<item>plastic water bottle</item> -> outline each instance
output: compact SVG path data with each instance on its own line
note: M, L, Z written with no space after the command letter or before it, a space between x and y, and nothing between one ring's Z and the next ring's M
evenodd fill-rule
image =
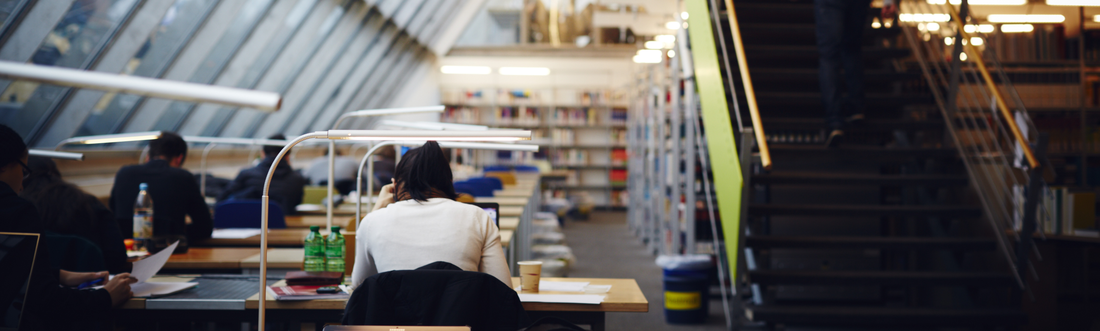
M149 242L153 234L153 203L151 197L148 193L148 183L139 183L139 191L133 209L133 227L134 251L147 251Z
M325 254L327 260L326 265L326 271L335 272L345 272L345 262L344 258L345 254L345 241L343 236L341 235L339 226L332 226L330 235L327 239Z
M326 264L325 261L325 239L319 232L319 226L310 226L310 232L305 239L304 244L304 271L325 271Z

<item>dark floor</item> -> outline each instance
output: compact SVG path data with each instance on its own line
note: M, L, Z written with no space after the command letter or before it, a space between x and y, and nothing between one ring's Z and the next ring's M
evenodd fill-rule
M716 298L710 301L710 315L705 324L691 325L671 325L666 323L663 313L662 271L655 263L656 256L646 251L641 241L630 232L627 226L625 212L594 212L587 221L569 221L563 230L567 241L576 256L577 262L571 269L569 277L619 278L634 278L649 302L649 313L608 313L606 317L606 331L625 330L726 330L721 300Z

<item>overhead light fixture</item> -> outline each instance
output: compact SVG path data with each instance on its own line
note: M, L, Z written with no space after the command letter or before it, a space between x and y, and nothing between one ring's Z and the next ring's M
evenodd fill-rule
M485 75L491 73L491 68L484 66L456 66L446 65L441 67L441 72L445 74L466 74Z
M676 54L675 50L670 50L672 49L668 50L667 54L669 58L673 58L677 55Z
M124 142L128 142L152 140L159 138L162 134L161 131L151 131L149 132L140 132L117 134L75 137L63 140L55 148L55 150L60 148L65 145L72 144L102 144Z
M689 13L687 12L681 12L680 16L682 20L687 20L689 17Z
M980 37L971 37L970 40L970 44L974 45L975 46L980 46L984 44L984 40Z
M871 26L873 29L877 29L881 28L882 25L877 17L873 19Z
M945 13L901 13L898 17L900 21L905 22L947 22L951 20L950 15Z
M940 26L938 23L932 22L927 24L926 23L926 27L927 31L936 32L937 32L940 30Z
M655 41L648 41L644 43L645 48L648 49L661 49L665 47L665 43L659 41L653 40Z
M1030 24L1002 24L1001 27L1001 33L1025 33L1034 31L1034 26Z
M654 38L655 41L657 41L668 44L675 43L676 39L677 38L673 35L656 35Z
M1053 14L990 14L987 18L988 21L992 23L1061 23L1065 21L1065 17L1063 15Z
M1093 21L1096 22L1100 22L1100 15L1094 15Z
M991 33L995 31L995 26L991 24L982 24L978 25L966 25L963 30L968 33L973 33L977 32L984 33Z
M968 3L970 5L1003 5L1001 6L1010 5L1023 5L1027 3L1027 0L969 0ZM949 1L941 0L929 0L927 1L929 4L940 5L945 4ZM962 0L950 0L950 4L955 5L960 5Z
M672 30L676 30L680 28L680 23L673 21L671 21L666 23L666 28Z
M954 44L954 38L952 37L945 37L944 40L945 45L946 45L950 46Z
M84 161L84 153L77 153L63 152L43 150L33 149L29 149L28 152L30 156L31 156L60 159L73 160Z
M632 58L635 63L659 63L663 61L663 52L660 50L643 49L637 51L636 55Z
M1057 6L1100 6L1100 0L1046 0L1046 5Z
M968 55L964 52L962 53L960 53L960 55L959 59L962 61L967 61L968 57Z
M425 121L414 122L395 120L382 120L380 124L389 126L414 129L429 130L457 130L480 131L489 130L487 126L480 125L460 124L436 122L423 122Z
M545 76L550 74L550 69L543 67L501 67L498 72L502 75L508 75L531 76Z

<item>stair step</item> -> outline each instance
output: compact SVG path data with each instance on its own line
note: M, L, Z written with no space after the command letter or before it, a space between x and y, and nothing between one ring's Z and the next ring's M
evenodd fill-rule
M811 63L816 67L819 57L816 46L812 45L798 45L792 46L770 45L745 45L745 50L747 59L751 65L756 65L755 61L780 62L780 63L794 60ZM864 47L862 51L863 58L866 60L880 60L906 57L912 52L908 49L877 47Z
M797 80L817 84L819 79L819 71L815 68L752 68L751 72L754 83L772 81L780 81L787 82ZM865 70L864 77L866 82L904 81L920 79L922 74L915 72L897 72L881 70Z
M744 43L752 45L816 45L815 24L811 21L780 23L772 21L766 23L746 22L740 25ZM902 31L896 27L888 29L884 28L877 29L869 28L864 30L863 39L865 45L869 45L876 39L897 37ZM727 36L727 41L732 41L731 37Z
M878 159L887 159L934 158L958 158L958 151L953 148L925 148L921 147L887 148L872 146L846 145L843 142L839 148L827 148L822 145L768 144L773 157L795 157L803 159L810 157L833 157L859 160Z
M1016 326L1026 323L1026 316L1016 309L1002 308L927 308L834 306L762 306L748 305L745 309L746 316L750 321L781 323L792 325L805 325L888 326L908 327L923 326Z
M942 120L919 120L897 119L865 119L863 123L846 128L846 130L857 131L881 131L904 130L942 130L946 127ZM826 127L825 120L820 118L763 118L762 120L766 132L769 130L819 130Z
M938 216L958 218L972 218L981 216L981 209L977 207L950 205L945 206L941 205L825 205L803 204L751 204L749 208L749 214L755 216L771 215L826 216L856 217L863 216Z
M745 246L755 248L804 248L827 249L871 249L904 250L934 250L938 249L955 250L992 250L996 248L996 244L992 239L980 238L940 238L918 237L852 237L830 236L747 236L745 240Z
M769 92L756 92L757 101L763 106L769 106L773 107L784 106L797 106L801 108L805 108L809 107L821 109L821 94L817 92ZM931 103L933 100L931 95L920 93L866 93L864 101L867 108L873 108L887 106L897 106L922 103ZM738 91L738 97L744 98L743 91Z
M869 185L887 185L891 186L904 185L939 186L964 186L969 183L967 175L875 175L853 174L821 173L809 172L776 172L768 174L760 174L752 176L752 184L787 184L810 185L842 185L846 186Z
M989 272L925 272L903 271L828 271L806 270L762 270L748 272L753 283L765 285L930 285L953 286L1010 286L1014 284L1014 279L1008 274Z

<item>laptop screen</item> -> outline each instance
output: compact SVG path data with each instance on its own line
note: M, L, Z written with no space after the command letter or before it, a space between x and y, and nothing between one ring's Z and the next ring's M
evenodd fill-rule
M39 235L31 233L20 233L0 232L0 269L5 271L0 273L0 331L11 331L18 330L22 318L24 303L26 302L28 285L32 275Z
M469 203L479 207L486 211L490 216L499 229L499 208L500 208L498 203Z

